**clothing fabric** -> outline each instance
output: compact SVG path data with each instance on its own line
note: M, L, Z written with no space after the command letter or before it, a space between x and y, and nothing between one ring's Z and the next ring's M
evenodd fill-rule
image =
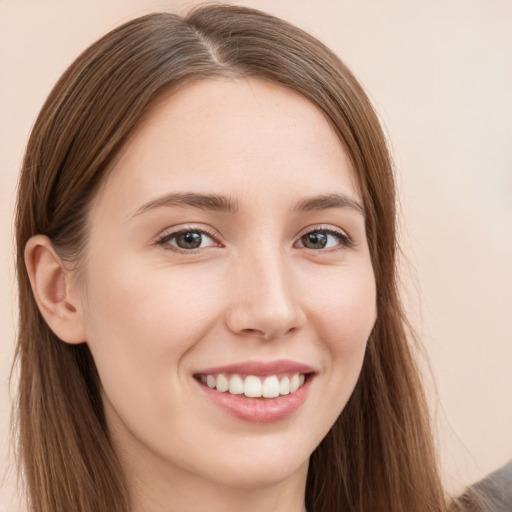
M458 500L461 512L512 512L512 460L509 463L492 473L488 476L468 489Z

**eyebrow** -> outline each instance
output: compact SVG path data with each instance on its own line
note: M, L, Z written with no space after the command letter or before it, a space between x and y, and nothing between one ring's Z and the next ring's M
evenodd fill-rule
M336 208L346 208L354 210L365 216L365 211L362 205L355 200L343 194L325 194L327 195L316 196L299 201L294 210L299 212L303 212Z
M150 210L161 207L191 207L206 210L210 210L231 213L238 213L239 209L238 202L230 197L221 195L202 194L192 193L171 193L150 201L142 206L135 212L134 217Z
M137 216L149 210L164 207L191 207L206 210L224 212L234 214L239 213L239 206L238 201L228 196L209 194L185 193L170 193L150 201L139 208L137 210L133 216ZM365 210L358 202L343 194L327 194L303 199L298 202L292 211L301 212L315 211L335 208L348 208L356 211L365 216Z

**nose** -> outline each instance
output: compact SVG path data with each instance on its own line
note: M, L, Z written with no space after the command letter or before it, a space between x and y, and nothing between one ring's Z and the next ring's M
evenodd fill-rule
M230 291L231 295L230 306L227 312L227 326L233 332L239 335L247 335L258 336L266 340L277 339L300 329L304 325L306 318L297 293L297 283L294 282L290 266L285 257L267 253L254 256L238 264L232 275Z

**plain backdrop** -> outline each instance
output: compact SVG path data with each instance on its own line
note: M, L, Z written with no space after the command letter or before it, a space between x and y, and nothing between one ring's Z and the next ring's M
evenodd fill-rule
M370 93L390 137L396 163L401 196L401 243L407 259L403 263L404 289L408 310L425 346L434 378L427 378L433 417L438 427L443 470L448 489L456 491L512 458L512 2L508 0L350 0L326 1L242 0L237 3L266 10L305 28L333 48L352 69ZM28 134L42 103L60 74L85 47L120 23L155 10L182 12L198 2L134 0L61 0L0 0L0 481L0 512L23 510L16 502L12 457L9 451L9 415L14 390L7 387L13 353L16 319L12 224L17 175Z

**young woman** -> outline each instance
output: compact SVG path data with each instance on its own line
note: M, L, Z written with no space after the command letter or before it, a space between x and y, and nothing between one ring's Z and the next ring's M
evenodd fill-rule
M345 65L320 42L290 24L260 12L240 7L213 6L200 9L183 18L167 13L138 18L112 31L84 52L59 80L37 119L27 149L20 183L16 218L20 312L17 357L20 373L19 402L19 451L31 510L40 512L185 511L443 511L448 507L440 482L425 403L398 294L396 270L395 195L392 167L382 130L367 96Z

